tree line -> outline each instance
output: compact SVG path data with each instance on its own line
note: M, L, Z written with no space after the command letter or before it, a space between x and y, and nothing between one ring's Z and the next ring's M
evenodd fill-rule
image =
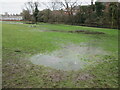
M62 23L74 25L92 26L99 27L116 28L120 28L119 23L120 25L120 3L118 2L95 2L95 4L94 5L92 1L91 4L92 5L81 5L81 3L77 2L77 0L73 2L69 2L66 0L62 0L64 1L58 2L59 1L50 2L46 4L47 3L42 3L42 5L45 5L46 9L40 10L39 10L41 3L39 2L29 2L25 3L25 9L23 9L22 16L23 16L23 20L27 22L28 23L35 23L39 22L52 23Z

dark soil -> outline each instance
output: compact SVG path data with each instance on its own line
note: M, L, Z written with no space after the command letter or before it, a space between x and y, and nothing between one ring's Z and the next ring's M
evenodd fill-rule
M16 50L13 52L22 52L20 50Z
M89 31L87 30L81 30L69 31L65 31L55 30L51 30L49 31L58 32L62 32L73 33L77 33L90 34L106 34L102 32Z

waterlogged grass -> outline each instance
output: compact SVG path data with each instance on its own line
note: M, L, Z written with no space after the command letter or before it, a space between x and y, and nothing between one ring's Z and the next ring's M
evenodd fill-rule
M59 87L59 88L63 87L68 88L66 87L73 88L85 88L89 87L89 88L93 87L106 88L117 88L118 86L118 54L117 56L118 50L118 30L114 29L94 28L90 27L76 26L67 25L59 24L53 24L39 23L38 25L26 24L14 24L7 22L3 22L2 25L3 30L2 32L3 60L3 87L20 88L20 87L25 88L36 88L34 87L41 88L45 88L49 87L52 88ZM32 64L28 58L34 55L41 53L50 53L61 48L62 45L75 44L79 45L84 42L93 47L96 47L101 48L105 51L111 53L108 55L99 55L95 57L101 57L101 59L98 64L94 65L91 65L85 69L83 69L76 71L68 71L58 70L40 65L36 65ZM87 30L100 32L104 32L106 34L86 34L78 33L80 34L75 33L55 32L44 32L44 30L62 30L66 31L77 30Z

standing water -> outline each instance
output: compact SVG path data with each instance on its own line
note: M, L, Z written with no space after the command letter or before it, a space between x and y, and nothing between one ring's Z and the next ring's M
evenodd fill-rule
M72 44L69 45L65 46L63 46L65 47L60 50L53 51L52 53L48 54L40 54L32 56L30 59L32 63L38 65L42 65L50 67L57 69L68 71L69 70L77 70L82 69L94 63L96 63L96 62L101 60L101 58L97 56L101 55L105 55L108 54L104 51L102 49L89 46L84 46Z

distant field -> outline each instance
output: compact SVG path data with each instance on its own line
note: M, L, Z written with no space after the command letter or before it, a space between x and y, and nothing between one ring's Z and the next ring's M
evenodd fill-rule
M118 30L114 29L96 28L90 27L76 26L60 24L56 24L40 23L36 25L30 24L22 24L22 22L2 22L2 37L3 65L3 87L18 88L22 87L27 88L51 88L55 87L59 88L63 87L76 88L89 88L93 87L106 88L117 88L118 86ZM89 47L101 48L96 53L100 54L95 56L93 56L92 60L90 55L88 59L95 61L96 57L99 57L99 62L97 59L97 64L92 64L88 66L85 68L74 71L70 70L66 71L40 65L33 64L29 59L31 57L37 54L49 54L54 52L55 51L66 50L66 52L70 48L72 50L76 49L75 53L77 51L76 47L81 47L79 46L83 43L87 44L86 48L87 47L91 46ZM74 32L72 33L68 31L77 31L75 30L80 30L92 32L101 32L105 34L95 34L89 33L87 34L83 32L78 33ZM98 53L100 50L107 52L109 54ZM73 45L74 47L73 49L68 45ZM93 48L90 52L95 52ZM65 55L67 54L64 54L64 58L66 58ZM78 50L82 49L83 48L79 48ZM70 60L67 57L68 61ZM68 49L64 49L64 48L68 48ZM50 58L47 59L51 60ZM61 58L63 58L62 55Z

